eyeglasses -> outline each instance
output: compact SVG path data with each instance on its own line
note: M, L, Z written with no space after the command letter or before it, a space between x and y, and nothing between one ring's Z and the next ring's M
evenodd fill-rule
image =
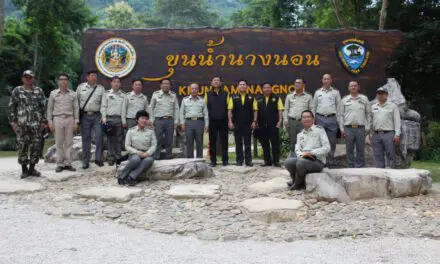
M66 78L60 78L57 80L64 81L68 81L68 79Z

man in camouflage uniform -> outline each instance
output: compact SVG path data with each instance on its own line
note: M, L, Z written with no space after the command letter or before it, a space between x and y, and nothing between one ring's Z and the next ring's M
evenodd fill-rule
M172 84L170 79L163 79L160 84L161 90L154 92L151 100L150 107L152 113L151 117L151 121L153 125L158 143L154 157L157 161L159 159L162 146L165 146L166 152L166 159L172 159L172 147L174 132L179 123L179 106L176 94L170 90Z
M25 178L29 176L34 176L39 177L41 172L36 171L35 166L38 163L40 155L40 144L42 127L45 121L45 107L46 99L43 91L41 88L34 86L33 81L34 73L29 70L25 70L22 75L23 85L15 88L12 92L9 105L9 121L12 128L17 135L18 151L18 161L22 168L21 178Z

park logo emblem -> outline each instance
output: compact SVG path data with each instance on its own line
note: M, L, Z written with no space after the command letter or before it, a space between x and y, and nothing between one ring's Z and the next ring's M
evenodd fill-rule
M351 38L353 39L349 39L342 41L341 45L336 45L336 51L341 62L345 69L349 72L356 75L360 73L362 69L364 69L368 61L370 56L370 52L365 44L365 41L357 39Z
M102 42L97 49L95 55L95 63L99 71L104 75L108 77L118 76L121 77L127 76L134 68L136 63L136 52L134 48L131 43L124 39L120 38L111 38Z

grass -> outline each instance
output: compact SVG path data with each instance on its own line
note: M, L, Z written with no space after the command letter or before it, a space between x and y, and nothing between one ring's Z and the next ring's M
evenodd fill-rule
M433 181L434 182L440 182L440 162L436 161L413 161L412 166L412 168L424 169L428 170L432 173Z
M17 156L17 152L15 151L0 151L0 158L11 157L15 157Z

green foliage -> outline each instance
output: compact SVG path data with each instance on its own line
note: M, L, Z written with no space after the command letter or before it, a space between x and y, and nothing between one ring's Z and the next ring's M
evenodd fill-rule
M116 3L105 8L105 19L102 24L106 28L117 28L122 29L133 28L137 28L142 27L142 22L138 18L134 12L131 6L125 2L116 2Z
M422 158L423 160L427 160L440 161L440 122L429 122L428 127L426 133L426 145L427 146L422 149Z
M281 159L286 159L290 154L290 148L291 144L288 132L283 126L281 129L280 127L280 155Z

